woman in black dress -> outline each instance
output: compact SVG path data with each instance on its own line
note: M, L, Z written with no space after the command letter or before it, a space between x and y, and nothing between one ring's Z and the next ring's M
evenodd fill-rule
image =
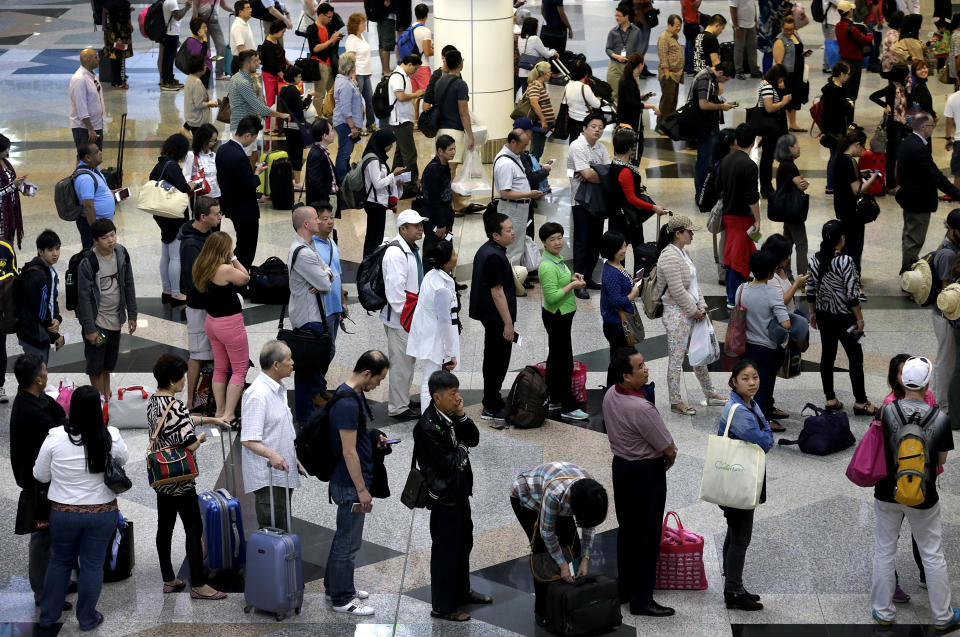
M773 47L773 54L774 64L782 64L787 69L788 75L785 79L785 92L792 95L791 101L785 108L788 121L788 128L790 132L805 132L806 130L798 126L796 119L797 111L808 101L809 91L809 84L804 79L805 58L808 54L804 52L803 45L793 17L788 15L782 21L782 30L775 40Z
M632 157L632 163L638 166L643 154L643 113L645 109L650 108L659 116L659 108L652 104L648 105L643 102L644 93L642 93L639 84L645 67L643 55L639 53L633 53L628 58L618 89L618 116L620 125L629 125L637 135L637 142Z

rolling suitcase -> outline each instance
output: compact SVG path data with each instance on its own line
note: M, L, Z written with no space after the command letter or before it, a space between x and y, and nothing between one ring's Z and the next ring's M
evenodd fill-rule
M213 570L235 570L244 564L246 556L245 538L239 501L225 488L199 494L199 503L203 520L203 535L206 552L203 563L206 568ZM220 439L224 464L226 468L226 454L221 434ZM226 436L231 447L230 431L226 430ZM231 462L231 475L233 475L233 466Z
M622 623L617 582L607 577L598 575L577 578L572 584L562 580L549 583L547 590L547 597L545 607L546 629L553 634L562 637L576 637L590 635L597 635L610 631Z
M269 165L269 189L273 209L291 211L293 209L294 199L293 174L292 165L288 158L278 158ZM286 151L279 151L286 155Z
M273 613L279 622L292 612L299 614L302 606L304 590L300 542L298 536L276 527L272 483L273 469L267 469L270 480L270 496L271 526L252 533L247 546L247 566L244 592L246 604L243 612L248 613L254 608ZM289 492L289 475L288 471L285 495L287 502L287 529L292 528L291 523Z
M261 185L261 190L265 196L271 197L271 184L270 175L272 171L274 162L280 159L289 160L287 152L282 150L272 151L268 150L263 158L267 165L266 170L260 173L259 177Z

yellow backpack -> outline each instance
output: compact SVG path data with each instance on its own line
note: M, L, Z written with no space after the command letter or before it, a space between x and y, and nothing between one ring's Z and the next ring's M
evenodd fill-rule
M895 418L894 445L895 476L894 498L896 502L909 506L916 506L925 502L929 452L928 445L929 441L926 429L927 425L935 418L939 411L937 407L932 407L922 421L918 412L912 413L909 418L905 417L898 401L894 401Z

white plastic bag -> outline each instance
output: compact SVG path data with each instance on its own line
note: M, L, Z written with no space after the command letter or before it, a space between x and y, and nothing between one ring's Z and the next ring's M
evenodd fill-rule
M489 194L491 185L488 174L483 164L479 149L476 145L473 150L464 152L464 163L460 168L456 179L452 182L451 187L454 192L464 196L472 195Z
M711 321L708 317L702 320L694 322L691 332L688 353L689 364L694 367L711 364L720 358L720 350L717 337Z
M542 257L540 252L537 248L535 241L527 235L523 234L525 242L523 265L527 268L528 272L532 272L538 270Z
M700 499L723 506L746 510L754 509L759 503L765 472L765 454L761 447L753 443L729 438L728 435L734 412L739 405L733 404L728 414L724 435L709 435L699 494Z

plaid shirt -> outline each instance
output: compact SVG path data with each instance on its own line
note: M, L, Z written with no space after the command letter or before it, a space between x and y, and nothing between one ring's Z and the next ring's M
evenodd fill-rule
M511 496L519 498L521 504L530 509L541 511L540 522L540 532L549 553L557 563L562 565L565 561L555 530L557 518L561 516L574 516L568 496L570 487L577 479L592 478L586 471L569 462L554 462L539 466L529 471L519 474L514 480ZM583 528L581 538L582 556L590 556L595 528Z

